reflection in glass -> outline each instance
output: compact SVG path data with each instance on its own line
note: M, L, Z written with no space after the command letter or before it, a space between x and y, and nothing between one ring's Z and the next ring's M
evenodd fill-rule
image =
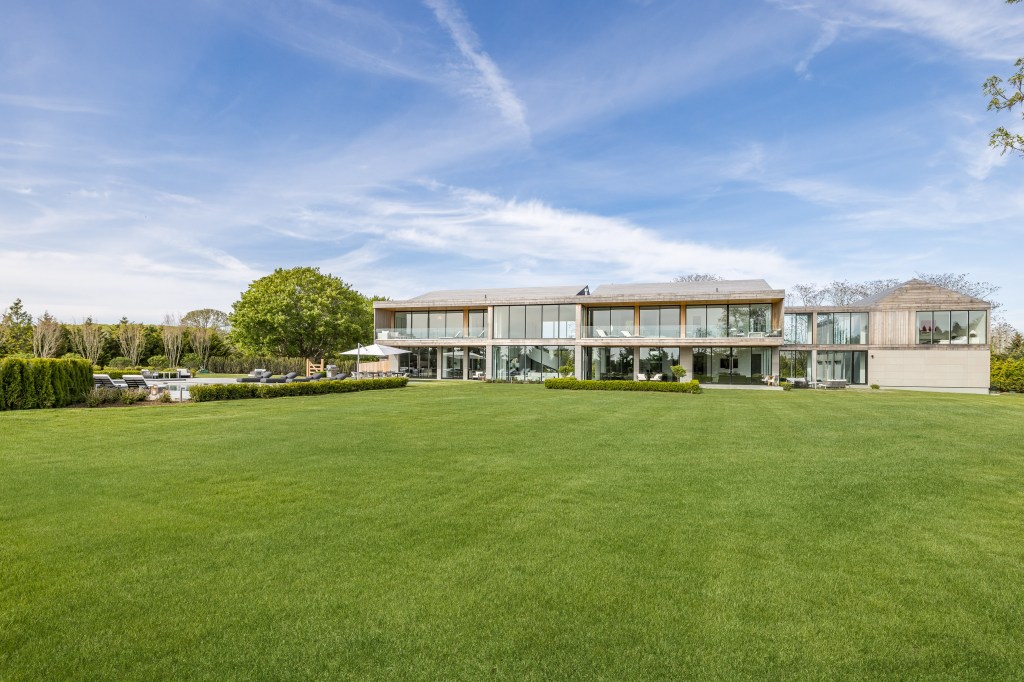
M784 317L784 342L791 344L811 344L811 314L799 313L797 314L786 314Z
M468 338L482 339L486 337L486 332L487 326L486 322L487 310L470 310L468 323L469 329Z
M585 348L586 357L588 358L587 367L589 374L587 378L602 380L630 380L634 379L633 349L621 347L601 348Z
M638 375L649 380L673 381L674 377L671 367L679 364L679 348L663 348L641 347L638 351Z
M494 322L493 338L502 339L510 338L510 315L509 306L496 306L493 308Z
M687 338L701 338L708 337L707 312L706 306L687 306L685 311L686 319L686 326L685 333Z
M950 338L950 344L967 344L968 340L967 331L968 333L968 315L967 311L951 311Z
M987 316L985 311L970 311L969 314L968 336L970 344L987 344Z
M400 355L400 372L401 371L415 377L433 379L437 378L437 347L421 347L412 349L408 353ZM407 365L401 365L407 361Z
M811 375L811 365L812 355L811 351L806 350L784 351L780 352L780 377L790 379L810 379Z
M933 311L933 319L932 342L940 344L949 344L950 319L951 316L949 311Z
M917 344L928 344L932 343L932 331L933 323L931 311L917 312Z
M444 348L441 353L442 359L442 369L441 376L445 379L462 379L465 354L465 349L460 347L454 347L452 348Z

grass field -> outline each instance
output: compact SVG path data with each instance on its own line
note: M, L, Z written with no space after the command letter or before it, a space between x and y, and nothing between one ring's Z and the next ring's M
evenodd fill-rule
M816 392L709 391L702 395L546 391L540 387L457 382L417 385L394 391L150 408L0 413L0 679L214 679L237 678L519 679L842 678L1019 679L1024 677L1024 396L970 396L866 391Z

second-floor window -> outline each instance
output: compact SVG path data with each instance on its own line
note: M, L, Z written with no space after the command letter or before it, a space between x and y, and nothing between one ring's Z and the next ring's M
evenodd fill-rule
M784 342L788 344L812 344L812 315L808 313L792 313L784 315Z
M817 344L828 345L832 344L853 345L868 344L868 313L864 312L857 313L817 313Z
M962 344L983 345L987 344L987 311L919 311L917 315L917 344Z
M572 304L554 304L548 305L494 306L494 328L493 337L497 339L533 339L556 338L576 338L576 307Z
M751 304L686 306L686 336L693 338L762 337L767 336L771 331L772 307L770 303Z

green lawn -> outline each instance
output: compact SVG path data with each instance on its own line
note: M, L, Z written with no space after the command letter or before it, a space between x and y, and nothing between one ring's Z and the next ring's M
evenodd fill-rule
M1024 677L1024 396L968 396L870 391L814 392L708 391L702 395L548 391L540 387L459 383L420 384L394 391L176 406L0 413L0 679L217 679L232 678L523 679L842 678L1019 679Z

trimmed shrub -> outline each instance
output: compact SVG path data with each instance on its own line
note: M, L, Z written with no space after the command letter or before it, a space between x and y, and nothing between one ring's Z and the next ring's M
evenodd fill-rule
M679 382L630 381L626 380L578 380L574 378L553 378L544 381L544 387L551 389L574 390L640 391L657 392L702 393L699 381Z
M992 357L990 368L990 384L993 389L1000 391L1007 391L1024 393L1024 359L1014 359L1010 358L1000 359Z
M84 401L93 384L91 367L87 361L79 359L47 359L39 358L25 359L9 357L0 361L0 410L30 409L60 407Z
M119 356L111 359L107 364L108 367L114 369L127 369L133 366L130 359L125 357Z
M224 384L202 384L189 387L191 399L196 402L258 398L273 398L287 396L318 395L388 389L405 387L408 383L407 377L352 380L325 380L277 384L246 383Z
M147 366L153 369L160 370L168 368L168 357L165 355L155 355L150 357L146 360Z
M180 366L188 369L194 372L201 368L202 364L202 357L196 353L185 353L181 360Z
M787 381L780 381L779 386L785 391L789 391L793 390L793 385L791 382Z
M871 384L870 387L873 390L880 390L880 385L876 383L875 384Z

